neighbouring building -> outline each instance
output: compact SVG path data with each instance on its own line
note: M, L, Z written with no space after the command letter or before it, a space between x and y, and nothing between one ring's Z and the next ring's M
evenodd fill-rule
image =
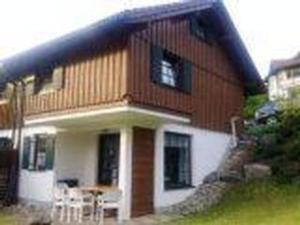
M280 99L286 99L292 97L294 92L300 87L300 54L297 54L294 58L279 60L275 60L271 61L269 76L267 77L268 87L269 99L273 101Z
M19 191L19 199L40 203L50 203L53 186L60 180L77 181L80 186L90 186L100 184L117 186L123 191L122 208L122 218L126 219L151 213L158 209L178 203L190 196L203 181L204 177L210 173L216 171L230 147L232 141L242 130L242 113L246 96L257 93L263 89L263 83L247 51L222 2L217 0L200 0L128 10L58 39L37 47L8 59L3 62L7 75L1 78L2 84L16 80L26 82L25 123L22 134L22 140ZM9 136L10 130L1 116L0 125L3 124L0 136ZM2 103L2 109L7 104L5 99Z

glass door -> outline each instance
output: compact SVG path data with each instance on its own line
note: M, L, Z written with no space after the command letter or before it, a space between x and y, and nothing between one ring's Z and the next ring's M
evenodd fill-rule
M99 157L98 178L98 184L105 185L112 185L116 186L118 185L119 165L119 158L120 138L120 134L103 134L99 136Z

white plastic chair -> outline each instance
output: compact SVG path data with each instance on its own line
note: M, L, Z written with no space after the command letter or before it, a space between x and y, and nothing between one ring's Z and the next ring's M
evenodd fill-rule
M76 220L80 223L82 223L84 214L84 209L88 209L90 210L91 220L95 219L94 218L95 199L93 195L89 193L83 193L83 191L78 188L70 188L68 191L68 201L67 205L68 209L68 218L67 222L70 223L71 219Z
M66 207L67 205L67 191L68 187L67 184L63 183L59 183L61 184L57 184L53 189L52 209L51 216L53 220L54 218L56 213L60 212L60 220L61 222L64 220Z
M104 214L106 209L116 209L117 211L117 219L119 223L120 221L120 215L119 217L120 211L120 202L122 197L122 193L119 189L118 191L105 192L97 197L97 216L99 220L99 224L103 225L102 224L104 223Z

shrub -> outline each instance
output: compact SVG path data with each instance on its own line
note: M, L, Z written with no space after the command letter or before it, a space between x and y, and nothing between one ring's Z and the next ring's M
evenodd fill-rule
M248 129L248 133L256 137L257 141L257 147L254 153L254 159L266 162L272 167L273 174L276 176L277 180L283 183L288 183L295 182L300 183L300 108L296 107L289 107L280 115L278 121L270 124L263 125L259 125L252 127Z
M247 120L248 119L254 118L254 117L256 110L263 106L268 100L268 98L266 94L262 94L260 95L252 96L248 97L247 102L246 100L246 105L244 109L244 116Z

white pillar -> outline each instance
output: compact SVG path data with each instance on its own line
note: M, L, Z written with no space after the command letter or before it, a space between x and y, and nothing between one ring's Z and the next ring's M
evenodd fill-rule
M119 187L122 191L122 197L120 215L120 219L123 220L129 220L131 216L131 198L132 176L132 140L133 134L132 127L122 127L120 133L120 148L119 171Z

